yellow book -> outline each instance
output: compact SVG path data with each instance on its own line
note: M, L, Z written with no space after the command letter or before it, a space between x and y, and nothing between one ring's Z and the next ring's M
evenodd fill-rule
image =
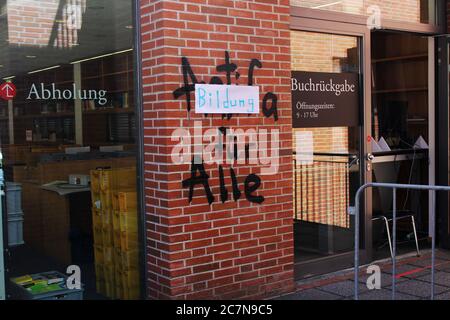
M15 283L19 285L22 285L27 284L33 282L33 280L31 276L30 275L27 275L19 277L10 279Z

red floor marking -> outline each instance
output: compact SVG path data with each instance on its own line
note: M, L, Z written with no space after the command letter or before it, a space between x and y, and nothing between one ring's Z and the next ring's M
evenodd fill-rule
M333 278L324 279L311 282L313 283L308 283L298 284L296 288L297 292L309 289L316 288L330 284L338 283L347 280L353 280L353 273L349 274L340 276ZM400 278L420 272L427 269L431 269L431 265L425 267L421 267L396 275L396 279L400 279ZM399 261L398 265L405 265L412 262L420 261L431 257L421 257L420 259L416 258L406 259L402 261ZM441 266L446 264L450 264L450 260L442 263L434 265L436 266L434 267ZM360 273L360 277L366 274L362 270ZM382 269L386 269L383 266Z
M400 274L396 275L396 279L399 279L406 276L420 272L427 269L431 269L431 265L428 266L411 270ZM441 264L436 264L435 267L445 265L450 263L450 261L446 261L448 262L439 263Z
M427 269L429 267L421 267L423 268L419 268L408 271L400 274L396 275L396 279L399 279L406 276L420 272Z

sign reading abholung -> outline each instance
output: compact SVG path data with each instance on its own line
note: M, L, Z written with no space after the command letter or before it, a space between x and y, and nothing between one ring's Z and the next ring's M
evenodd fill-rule
M359 81L358 74L354 73L329 73L309 72L293 71L291 79L292 90L293 128L322 127L351 126L357 126L359 123Z

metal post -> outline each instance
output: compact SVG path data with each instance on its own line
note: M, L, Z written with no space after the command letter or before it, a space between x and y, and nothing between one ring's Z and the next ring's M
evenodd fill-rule
M431 194L431 201L432 209L430 214L431 216L431 227L430 225L432 232L432 246L431 267L431 300L434 300L435 290L435 244L436 246L435 239L436 232L435 223L435 218L436 220L435 211L435 204L436 192L434 189Z
M435 262L436 256L435 252L436 248L436 191L450 191L450 186L422 185L393 184L391 183L369 183L360 187L356 193L355 198L355 231L354 235L355 243L354 270L354 284L355 300L359 300L359 256L360 252L359 248L360 244L360 198L366 189L371 188L388 188L393 189L393 243L392 248L393 252L392 263L392 298L395 299L396 295L396 239L397 235L396 224L397 217L396 194L397 189L425 190L432 191L431 194L430 229L432 238L431 273L431 298L433 301L435 294Z
M355 293L354 298L355 300L359 300L359 240L360 218L360 197L363 192L364 192L364 188L362 186L357 192L355 196L355 238L354 242L355 248L354 265L354 291Z
M397 195L396 188L393 188L393 230L392 235L393 233L392 250L392 300L396 300L396 247L397 227L396 229L397 222L396 217L397 219L396 201L397 201L396 197Z

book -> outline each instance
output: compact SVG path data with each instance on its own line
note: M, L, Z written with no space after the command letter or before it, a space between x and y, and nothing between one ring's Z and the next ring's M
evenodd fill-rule
M65 281L64 277L60 274L56 272L49 272L33 275L27 275L11 279L11 281L22 287L33 294L38 294L63 289L65 284L64 281Z
M13 278L10 280L17 284L22 286L27 284L32 283L33 279L30 275L27 275L19 277L15 278Z

